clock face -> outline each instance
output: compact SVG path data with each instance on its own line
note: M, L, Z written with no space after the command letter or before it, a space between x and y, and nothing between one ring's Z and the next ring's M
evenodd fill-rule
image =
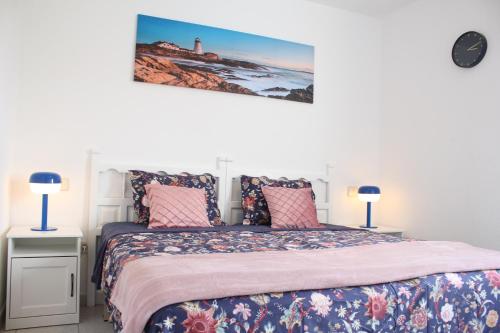
M473 67L479 63L483 58L486 52L487 48L487 43L486 39L481 33L470 31L463 34L458 38L453 47L452 54L452 58L454 62L457 66L465 68L469 68Z

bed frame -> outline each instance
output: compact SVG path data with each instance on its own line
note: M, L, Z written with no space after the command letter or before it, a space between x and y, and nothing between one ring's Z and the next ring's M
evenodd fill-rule
M89 195L88 205L89 219L87 235L88 253L87 306L93 306L97 303L102 303L102 294L96 291L95 285L90 281L96 257L98 242L102 227L108 222L133 221L135 217L133 207L132 190L128 176L128 170L135 169L159 173L166 172L171 174L185 172L196 174L211 173L217 179L217 193L218 205L224 220L228 225L242 222L241 193L239 175L246 174L256 176L264 175L270 178L286 177L290 179L305 178L311 181L315 193L318 218L321 223L332 223L331 196L331 178L330 174L331 166L327 165L324 174L312 174L307 172L256 170L234 167L234 161L224 157L216 157L215 163L191 167L168 165L126 163L119 161L107 161L100 155L94 152L90 152L88 161Z

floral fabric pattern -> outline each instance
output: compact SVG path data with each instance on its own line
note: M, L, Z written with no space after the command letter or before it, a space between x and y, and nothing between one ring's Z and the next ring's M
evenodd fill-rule
M207 214L211 225L222 225L224 224L221 218L221 214L217 204L216 183L215 177L208 173L200 175L193 175L186 173L178 175L159 174L137 170L130 170L129 172L132 190L133 192L134 208L137 218L134 222L147 225L149 222L149 205L146 194L145 185L157 183L163 185L176 186L192 188L204 189L206 193L207 205Z
M293 332L340 332L345 333L362 332L441 333L454 332L477 333L500 333L499 313L500 309L500 289L492 287L487 276L500 275L500 271L488 271L450 274L438 274L405 281L352 288L340 288L311 291L296 291L186 302L165 307L155 313L149 320L144 332L150 333L203 332L231 333L256 332L270 333ZM452 282L460 281L459 286ZM119 331L119 325L115 328Z
M166 306L152 315L144 329L146 333L208 332L219 333L255 333L308 332L312 333L333 332L390 332L423 333L433 332L500 333L500 270L436 274L413 279L369 286L262 294L185 302ZM391 242L412 241L386 235L356 230L335 231L331 230L300 230L259 232L234 231L123 234L116 236L108 242L104 263L102 285L106 302L111 312L115 332L121 332L121 314L109 301L113 286L126 262L145 257L165 254L180 255L188 254L294 250L336 248Z
M262 190L262 186L281 187L292 188L296 189L303 188L312 188L312 183L304 179L293 180L289 180L285 178L281 178L277 180L271 179L265 176L257 177L242 175L240 178L241 184L242 206L243 213L244 215L243 224L248 225L271 225L271 219L269 209ZM314 192L312 192L313 201L315 199Z

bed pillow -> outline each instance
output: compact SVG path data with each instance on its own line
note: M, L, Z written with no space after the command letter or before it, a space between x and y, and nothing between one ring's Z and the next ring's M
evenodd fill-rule
M224 225L217 203L216 188L216 181L215 177L208 173L200 175L193 175L186 173L176 175L160 174L137 170L129 170L131 185L133 194L134 208L137 219L133 222L147 225L149 222L149 204L147 199L145 185L156 183L163 185L177 186L182 187L204 189L207 202L207 215L211 225Z
M271 225L272 228L302 229L307 228L317 228L322 226L318 223L316 207L312 197L312 192L311 188L304 188L298 189L279 187L263 186L262 190L270 212L272 224Z
M211 227L210 223L207 216L207 203L204 189L182 187L176 186L161 185L156 183L145 185L147 199L149 203L149 220L148 229L184 227Z
M277 180L266 177L265 176L257 177L242 175L240 179L241 181L242 208L244 217L243 224L250 225L271 225L271 220L266 201L262 192L262 187L265 186L278 187L293 188L297 189L302 188L312 188L311 182L304 179L293 180L289 180L285 178L281 178ZM312 190L311 193L312 198L314 201L314 194Z

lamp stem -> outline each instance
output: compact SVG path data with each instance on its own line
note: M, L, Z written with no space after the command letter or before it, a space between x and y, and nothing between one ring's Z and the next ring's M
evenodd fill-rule
M371 202L367 202L367 222L366 226L367 228L371 228Z
M48 194L43 194L42 197L42 217L41 230L43 231L47 231L47 227L48 201Z

